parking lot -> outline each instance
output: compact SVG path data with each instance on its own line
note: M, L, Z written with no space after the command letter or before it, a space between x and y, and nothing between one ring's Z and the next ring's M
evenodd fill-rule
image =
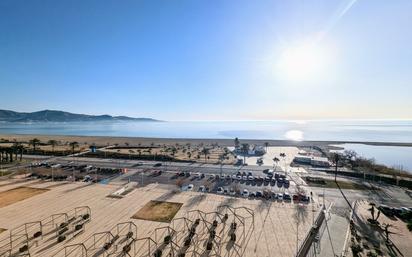
M262 171L240 171L232 173L209 173L181 171L166 171L155 169L139 169L135 171L131 175L127 177L128 180L138 182L139 186L145 186L152 183L166 184L175 185L183 191L194 191L240 197L252 199L257 198L269 200L284 201L289 201L310 202L310 192L306 192L301 188L296 186L293 180L288 175L283 172L274 172L266 170Z

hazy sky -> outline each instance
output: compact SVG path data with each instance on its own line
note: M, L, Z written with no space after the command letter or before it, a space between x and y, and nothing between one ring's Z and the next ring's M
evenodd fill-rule
M313 0L279 1L271 0L192 0L102 1L46 0L40 1L0 0L0 108L21 111L32 111L44 109L56 109L80 113L143 116L169 120L204 120L358 118L412 118L412 0L406 0Z

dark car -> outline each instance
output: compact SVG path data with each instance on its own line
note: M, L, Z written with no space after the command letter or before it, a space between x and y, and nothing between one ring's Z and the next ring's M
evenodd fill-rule
M284 193L283 196L284 201L291 201L291 197L290 194L286 193Z
M256 197L263 197L263 193L261 191L257 191L256 193Z
M163 166L162 165L162 163L157 163L152 166L157 167Z
M279 178L279 173L275 173L274 177L277 179Z

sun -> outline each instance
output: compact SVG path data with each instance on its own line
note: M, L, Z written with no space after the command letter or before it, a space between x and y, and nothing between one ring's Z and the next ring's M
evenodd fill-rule
M325 75L326 63L326 56L324 51L319 47L313 44L307 43L291 46L286 48L281 52L280 57L277 62L277 70L279 77L285 80L293 82L306 82L315 81L322 78L323 75Z

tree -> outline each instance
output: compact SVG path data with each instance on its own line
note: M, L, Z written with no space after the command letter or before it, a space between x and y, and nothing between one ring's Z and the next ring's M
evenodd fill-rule
M286 162L286 153L280 153L280 155L279 156L283 159L285 168L285 173L287 171Z
M245 143L244 142L241 146L241 151L243 155L244 159L244 165L246 162L246 156L249 152L249 148L250 148L249 144Z
M371 214L372 220L373 223L377 223L377 221L380 215L380 210L378 210L378 212L375 219L375 211L376 210L375 205L374 203L370 203L370 207L371 206L368 210L369 210Z
M188 150L187 155L189 159L190 161L191 159L192 153L189 151Z
M177 153L177 148L176 147L172 147L171 152L172 157L175 158L175 154Z
M395 226L391 225L393 224L383 224L383 228L386 238L386 243L389 243L390 241L389 237L391 233L392 234L397 234L394 232L390 231L390 228Z
M280 162L279 158L275 157L274 156L273 160L275 163L275 170L276 172L276 167L277 167L279 160Z
M338 166L340 159L340 155L338 153L334 153L332 157L332 162L334 163L335 167L335 183L337 183L337 178Z
M238 138L236 137L234 140L235 148L238 148L240 144L240 142Z
M266 149L266 153L267 151L267 149L269 145L269 142L265 142L264 144Z
M358 156L356 152L352 150L345 150L343 154L345 158L350 165L353 170L354 166L355 168L356 160Z
M49 140L48 142L49 146L50 144L52 148L52 152L54 153L55 146L57 145L57 141L55 140Z
M34 138L29 141L29 145L33 146L33 153L36 152L36 146L40 144L40 140L36 138Z
M205 159L205 162L207 162L207 158L210 153L210 150L208 148L204 147L201 151L201 154L204 155Z
M75 141L71 142L69 144L72 150L72 154L74 154L75 150L75 148L79 147L79 143Z

